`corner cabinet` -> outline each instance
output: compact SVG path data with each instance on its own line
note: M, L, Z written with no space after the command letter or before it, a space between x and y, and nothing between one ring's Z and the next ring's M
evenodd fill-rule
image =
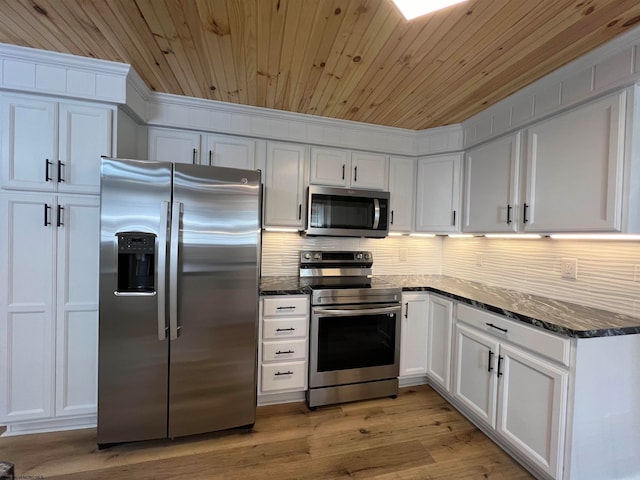
M413 231L414 213L414 203L416 176L416 159L407 157L399 157L391 156L389 163L389 177L390 209L389 228L391 232L396 232L409 233Z
M426 353L427 351L427 367L426 372L430 382L437 385L445 391L449 393L451 386L451 360L453 336L453 301L435 294L431 294L429 301L428 323Z
M307 148L303 145L275 142L267 142L264 202L264 227L291 227L300 229L304 227L305 209L305 174L307 167Z
M463 231L471 233L517 232L519 223L519 188L521 145L521 133L517 133L487 143L466 152L464 183L464 222L462 227Z
M447 154L418 159L416 198L416 209L415 228L416 232L433 233L451 233L460 231L460 202L462 154Z
M535 125L527 129L526 164L526 189L522 215L524 230L530 232L581 232L620 231L622 227L621 220L623 173L625 149L625 130L627 91L622 91Z
M415 377L416 376L423 377L427 371L427 331L428 315L429 293L402 293L401 329L400 354L400 369L399 378Z
M0 424L8 424L8 432L42 430L48 421L56 421L59 429L61 419L77 425L95 423L97 392L97 368L99 199L95 197L16 193L2 193L0 197L0 211L2 264L0 277Z
M110 156L113 149L113 128L114 108L109 106L97 106L93 104L66 101L58 102L30 96L11 96L1 95L0 100L0 118L2 165L2 186L6 189L67 193L99 193L100 181L100 159L101 155Z

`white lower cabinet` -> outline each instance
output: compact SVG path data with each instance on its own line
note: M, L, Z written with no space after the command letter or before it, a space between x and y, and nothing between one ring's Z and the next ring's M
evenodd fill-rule
M427 353L427 373L430 383L438 385L446 391L450 392L451 372L451 352L453 320L453 301L437 295L431 294L429 301L429 307L426 351Z
M510 448L515 450L539 471L554 479L562 478L569 371L564 366L558 365L527 349L530 345L526 342L527 334L531 332L533 345L543 342L539 335L547 335L563 342L568 349L569 339L561 339L532 328L465 305L457 304L457 310L455 370L453 397L472 417L482 423ZM563 361L564 353L556 357L551 347L548 357L552 360Z
M260 339L258 363L259 371L258 394L263 401L265 395L298 392L305 392L307 385L309 311L309 299L307 295L283 295L261 297Z
M400 356L400 378L419 376L424 376L427 371L427 331L428 317L429 293L403 293L402 298L401 329Z
M75 417L95 414L97 395L98 250L99 244L99 199L94 197L35 194L1 194L0 199L1 251L0 293L0 424L8 424L10 432L15 424L32 421L54 421L62 417Z

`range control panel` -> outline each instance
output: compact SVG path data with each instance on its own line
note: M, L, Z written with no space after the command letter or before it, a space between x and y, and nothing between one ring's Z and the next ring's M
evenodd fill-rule
M371 266L373 262L372 252L366 251L326 251L304 250L300 252L300 266L316 265L333 266Z

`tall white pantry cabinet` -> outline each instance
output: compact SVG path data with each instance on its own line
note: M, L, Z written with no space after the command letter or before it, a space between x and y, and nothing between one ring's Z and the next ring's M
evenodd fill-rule
M94 423L97 397L98 267L99 230L99 160L101 155L111 156L115 149L114 127L115 106L38 96L0 94L0 165L1 169L0 212L0 384L0 424L8 424L8 433L62 428Z

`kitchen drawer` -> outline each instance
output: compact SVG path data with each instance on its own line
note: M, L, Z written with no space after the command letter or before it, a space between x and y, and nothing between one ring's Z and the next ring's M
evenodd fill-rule
M261 370L261 392L267 392L285 390L304 390L306 386L306 377L307 375L306 362L301 361L299 362L291 362L274 364L262 365Z
M300 339L300 340L280 341L264 341L262 347L262 361L266 362L275 360L280 362L294 360L306 360L307 339Z
M262 335L263 339L303 338L307 336L307 317L288 317L290 318L264 319L263 322L263 326Z
M283 295L283 296L263 298L263 317L274 316L303 315L307 315L309 310L309 300L308 296L293 296Z
M570 357L570 339L560 337L537 328L531 327L519 322L463 304L457 302L456 309L456 319L473 326L498 338L523 347L537 354L568 366Z

